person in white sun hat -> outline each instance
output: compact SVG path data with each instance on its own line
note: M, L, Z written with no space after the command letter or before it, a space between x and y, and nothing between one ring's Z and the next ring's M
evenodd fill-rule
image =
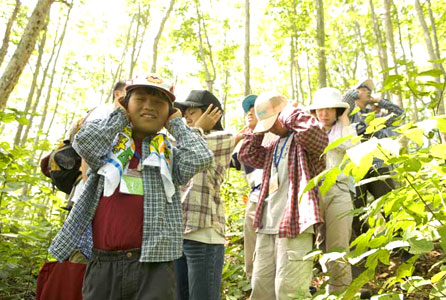
M341 248L348 252L350 239L352 230L352 215L348 213L353 209L353 205L350 192L353 193L354 189L352 178L342 173L337 178L336 182L328 192L323 196L321 205L325 223L325 247L327 251L337 248ZM348 115L349 111L349 105L342 101L341 93L335 88L326 87L316 91L313 98L313 104L307 108L318 120L328 135L330 144L340 138L348 136L356 136L356 130L351 126ZM330 275L328 290L331 292L343 289L349 286L352 280L351 266L347 264L336 262L329 262L327 268ZM326 159L327 170L340 165L347 149L353 146L351 140L348 140L327 152Z

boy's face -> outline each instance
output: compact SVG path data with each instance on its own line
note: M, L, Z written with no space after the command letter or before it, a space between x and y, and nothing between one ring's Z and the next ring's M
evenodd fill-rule
M254 107L251 107L247 113L245 117L246 124L252 129L254 129L257 124L257 116L256 118Z
M160 97L148 94L146 88L137 88L132 91L127 108L130 121L132 124L134 138L143 138L149 135L155 134L163 128L168 119L170 104L167 99L160 98Z
M201 109L200 108L192 107L188 107L185 112L184 117L186 120L188 126L193 127L197 121L201 116L203 113Z

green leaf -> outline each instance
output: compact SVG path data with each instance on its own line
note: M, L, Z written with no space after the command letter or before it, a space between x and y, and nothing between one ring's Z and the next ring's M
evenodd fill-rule
M25 117L20 117L16 120L18 121L20 125L29 125L29 119Z
M438 282L439 281L446 275L446 271L440 271L440 272L431 277L431 282L434 283Z
M430 70L418 73L417 77L418 76L426 76L435 77L439 77L443 75L443 72L441 70L437 69L432 69Z
M349 135L349 136L339 138L333 142L328 145L325 149L323 153L326 154L328 151L333 149L337 147L346 141L353 137L353 135Z
M424 137L423 132L424 131L418 128L413 128L403 131L402 133L411 140L418 144L420 146L424 145L423 144L423 139Z
M422 166L421 162L416 158L412 158L404 162L404 167L405 171L414 172L416 172L420 170Z
M409 252L412 254L421 254L426 253L433 250L434 248L433 242L426 239L420 238L410 238L412 239L408 239L410 246Z
M446 253L446 225L443 225L437 229L439 236L440 234L440 239L439 239L441 247L442 247L443 251L445 251Z
M400 75L388 75L384 83L384 89L387 90L391 89L397 85L397 84L403 80L403 77Z
M354 115L360 111L360 107L356 107L350 114L350 116Z
M441 159L446 159L446 144L439 144L437 145L433 145L429 150L429 151L434 157L443 158Z
M341 171L339 168L331 168L326 174L323 182L320 188L320 190L323 197L328 191L336 182L336 180Z
M437 128L442 132L446 132L446 119L445 117L441 117L436 119L437 121Z

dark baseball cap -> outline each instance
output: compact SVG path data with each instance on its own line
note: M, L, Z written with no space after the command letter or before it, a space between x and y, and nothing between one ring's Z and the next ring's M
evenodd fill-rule
M242 101L242 106L245 113L246 113L253 107L254 107L255 100L257 99L257 95L247 95Z
M207 90L192 90L188 96L184 101L180 102L174 102L174 106L181 110L184 116L186 109L191 107L200 108L204 111L212 104L214 108L217 107L223 112L222 106L219 100L212 93ZM223 130L221 123L221 118L217 123L214 129L219 130Z

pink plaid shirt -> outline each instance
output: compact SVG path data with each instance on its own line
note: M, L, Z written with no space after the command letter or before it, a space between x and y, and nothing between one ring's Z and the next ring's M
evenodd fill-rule
M328 144L328 137L315 118L301 109L287 105L279 116L279 120L293 133L293 137L288 161L289 167L290 184L286 208L279 225L279 238L292 238L297 236L310 226L323 222L319 205L320 197L317 187L304 194L299 204L299 198L309 180L325 169L325 157L321 155ZM262 146L263 134L247 134L245 137L237 158L244 164L264 170L261 190L253 224L253 228L263 228L261 223L264 201L268 193L270 175L274 150L279 140L279 138L266 146Z

